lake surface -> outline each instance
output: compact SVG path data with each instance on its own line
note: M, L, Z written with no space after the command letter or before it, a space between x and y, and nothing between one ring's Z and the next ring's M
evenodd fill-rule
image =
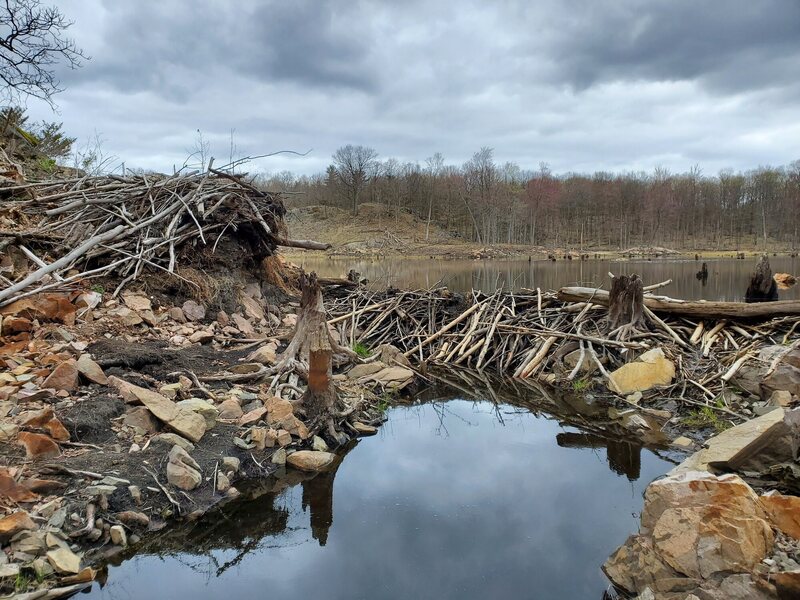
M753 256L743 260L729 259L703 259L699 261L682 259L561 260L554 262L547 260L452 260L393 257L378 259L367 259L306 255L292 259L307 271L315 271L321 276L342 277L352 268L369 280L376 289L383 289L388 285L403 288L427 288L439 285L445 285L455 291L481 290L488 293L500 287L517 290L524 288L556 289L566 286L602 286L605 290L610 288L609 270L615 274L638 274L647 285L672 279L674 283L658 292L671 297L695 300L743 301L745 292L757 260ZM783 257L769 257L773 273L784 272L800 276L800 258ZM780 292L780 299L800 299L800 285ZM709 276L705 284L695 277L704 261L708 264Z
M223 518L198 523L191 532L157 542L110 571L105 588L95 585L88 597L109 599L160 598L196 600L221 598L434 599L536 598L601 600L608 584L599 566L637 528L643 490L651 480L667 471L672 465L649 450L618 439L610 441L519 407L453 398L452 391L439 401L390 409L387 422L376 437L363 439L351 449L334 472L308 477L289 469L282 484L254 499L225 507Z

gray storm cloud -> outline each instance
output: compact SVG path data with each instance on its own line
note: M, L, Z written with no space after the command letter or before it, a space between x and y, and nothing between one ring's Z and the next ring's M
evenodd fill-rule
M311 152L306 158L278 157L252 165L258 170L309 173L324 169L334 149L349 142L370 145L383 156L419 162L439 150L449 162L460 163L482 145L494 146L498 160L513 160L526 169L548 161L556 171L637 170L661 166L680 171L698 163L707 173L726 167L745 169L764 164L785 164L797 158L798 109L795 70L800 58L800 4L790 0L704 2L665 0L498 2L290 2L183 0L125 3L95 0L67 0L60 7L76 23L70 32L92 57L82 70L62 73L67 90L57 98L66 130L85 139L99 132L108 151L129 165L166 171L184 160L200 128L217 156L228 156L232 129L238 153L251 155L286 148ZM45 106L30 104L35 117L54 119Z

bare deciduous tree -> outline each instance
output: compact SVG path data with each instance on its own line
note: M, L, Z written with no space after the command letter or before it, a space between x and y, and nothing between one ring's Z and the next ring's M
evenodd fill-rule
M83 52L65 32L72 24L56 6L45 6L38 0L6 0L0 7L0 80L5 84L1 93L6 101L17 101L24 96L32 96L52 103L52 96L62 90L55 71L55 65L63 61L71 68L77 68L86 57Z
M377 152L373 149L365 146L348 144L336 150L333 156L333 164L337 177L346 190L352 205L353 214L357 215L359 197L364 188L374 175L377 165Z

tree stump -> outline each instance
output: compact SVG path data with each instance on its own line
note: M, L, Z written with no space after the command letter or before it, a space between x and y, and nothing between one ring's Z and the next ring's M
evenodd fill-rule
M634 273L632 276L623 275L613 278L611 289L609 293L609 319L611 334L615 334L619 337L626 337L631 333L645 327L644 313L643 281Z
M779 300L777 284L774 280L768 258L765 254L760 259L756 266L756 270L752 276L745 295L745 302L749 303L774 301Z

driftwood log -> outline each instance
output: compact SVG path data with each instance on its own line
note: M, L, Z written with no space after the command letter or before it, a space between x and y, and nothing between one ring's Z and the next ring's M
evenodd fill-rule
M690 301L675 299L664 296L654 296L644 295L644 305L653 312L703 318L765 318L800 315L800 300L789 300L764 303L724 302ZM590 302L594 304L605 306L609 306L609 292L587 287L564 287L558 291L557 296L559 300L569 302Z

